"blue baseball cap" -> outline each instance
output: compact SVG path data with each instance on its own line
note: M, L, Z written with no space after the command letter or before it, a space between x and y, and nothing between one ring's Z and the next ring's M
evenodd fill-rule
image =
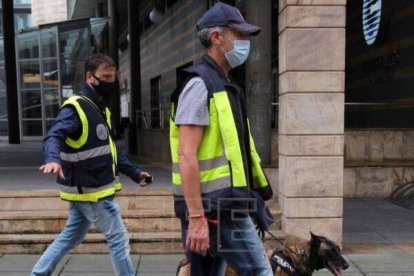
M261 29L258 27L247 23L243 17L238 9L232 6L220 2L217 3L206 12L197 23L197 31L205 28L222 27L228 27L233 30L241 34L245 35L254 36L259 34Z

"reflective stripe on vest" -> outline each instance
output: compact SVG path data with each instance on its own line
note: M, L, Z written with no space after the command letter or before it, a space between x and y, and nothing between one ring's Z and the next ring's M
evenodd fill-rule
M84 160L91 158L109 154L111 153L111 149L109 145L99 147L88 150L82 151L75 153L66 153L62 152L61 151L60 156L63 161L72 162L76 162Z
M201 171L205 171L218 167L226 165L228 165L228 161L226 157L224 156L220 156L215 158L204 160L199 160L198 163L200 172ZM179 162L173 162L172 168L172 172L175 173L179 174L180 173L179 166Z
M225 156L222 156L210 159L198 161L200 173L200 189L201 193L206 193L211 192L229 187L231 184L231 177L230 172L228 168L228 162ZM173 163L173 183L177 184L173 186L173 190L174 194L178 195L182 195L181 181L181 177L179 169L179 163Z
M226 188L228 188L231 181L230 175L226 177L220 178L212 181L206 182L201 182L200 189L201 194L203 194L219 190ZM183 196L182 185L173 185L173 194Z
M61 185L60 190L60 196L63 200L74 201L93 202L97 202L99 199L113 195L116 191L115 182L98 188L89 188L83 187L82 190L84 193L80 194L77 187L72 187Z
M66 100L62 106L62 107L69 104L75 107L81 121L82 127L82 133L80 137L76 140L74 140L68 137L65 142L66 144L75 149L79 149L80 148L86 143L88 137L89 129L89 124L86 116L78 101L81 97L79 96L73 96Z

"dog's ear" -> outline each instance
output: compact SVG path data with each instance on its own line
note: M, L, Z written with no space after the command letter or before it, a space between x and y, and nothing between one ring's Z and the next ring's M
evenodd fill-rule
M312 233L312 231L310 231L311 237L311 244L314 248L318 248L319 247L321 242L320 237Z

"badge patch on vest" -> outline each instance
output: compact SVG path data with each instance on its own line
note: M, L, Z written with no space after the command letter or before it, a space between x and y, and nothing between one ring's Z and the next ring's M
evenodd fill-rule
M97 135L100 140L106 140L108 137L108 133L106 128L103 124L99 124L96 129L96 131Z

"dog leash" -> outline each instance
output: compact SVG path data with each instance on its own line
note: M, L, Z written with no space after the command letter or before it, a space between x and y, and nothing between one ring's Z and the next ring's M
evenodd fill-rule
M285 248L292 253L298 256L303 260L301 261L307 262L308 258L305 253L303 249L298 253L294 251L290 248L283 242L274 235L268 230L264 230L263 232L268 234L275 240Z

